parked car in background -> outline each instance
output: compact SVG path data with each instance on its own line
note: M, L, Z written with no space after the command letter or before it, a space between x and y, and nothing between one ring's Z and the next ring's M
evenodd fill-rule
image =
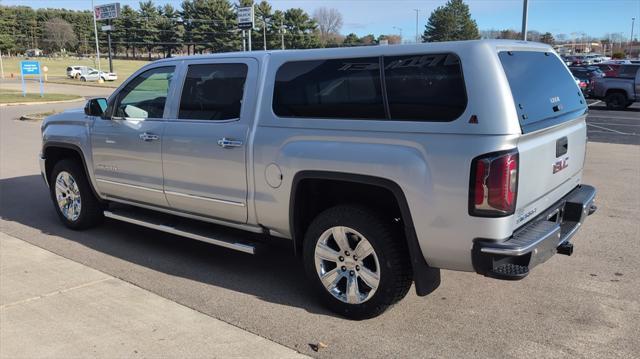
M585 96L589 95L591 90L590 84L595 78L599 78L604 77L604 73L598 68L593 66L586 66L584 67L571 67L569 68L572 74L577 78L586 84L584 87L583 94L584 92ZM582 85L580 89L583 89Z
M47 117L42 124L41 170L60 221L74 230L97 226L105 216L254 255L257 244L275 242L274 236L287 239L292 251L302 258L308 284L331 310L354 319L371 318L403 298L413 284L420 296L433 292L440 283L440 269L468 271L503 280L520 280L555 254L572 254L572 239L595 208L596 189L582 183L586 148L587 105L565 65L550 46L532 42L483 40L386 46L233 53L165 59L146 64L107 99L89 99L83 111L70 111ZM564 275L549 268L541 275ZM303 270L290 260L290 271ZM224 226L246 231L225 231Z
M89 81L99 81L100 77L104 81L113 81L117 80L117 74L115 73L93 70L86 74L84 74L80 76L80 80L84 82Z
M86 66L74 65L67 67L66 71L67 77L72 78L78 79L84 74L88 73L90 68Z
M595 79L591 87L591 96L595 98L601 99L606 102L607 108L617 110L621 110L640 100L640 65L621 65L616 77L607 77Z
M599 63L592 66L599 68L604 74L604 76L609 77L613 77L617 76L618 70L621 65L617 64L609 63Z
M573 55L575 56L570 56L566 57L564 61L567 66L579 66L590 65L591 63L590 61L583 56Z
M574 76L574 77L576 84L580 89L585 96L586 98L588 86L589 85L587 81L583 80L580 79Z

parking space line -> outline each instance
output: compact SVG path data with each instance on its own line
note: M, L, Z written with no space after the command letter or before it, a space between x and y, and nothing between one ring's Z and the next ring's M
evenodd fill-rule
M590 119L596 118L601 119L608 119L606 120L612 119L629 120L636 121L640 121L640 117L627 117L617 116L603 115L589 114L588 117Z
M630 124L612 123L604 123L594 122L590 122L590 124L601 125L619 126L625 126L636 127L640 127L640 124Z
M600 100L598 100L592 103L589 103L588 106L596 105L597 104L602 103L602 101Z
M634 133L627 133L611 129L610 129L606 127L596 125L589 123L586 124L589 126L590 126L605 130L620 134L625 135L637 135Z

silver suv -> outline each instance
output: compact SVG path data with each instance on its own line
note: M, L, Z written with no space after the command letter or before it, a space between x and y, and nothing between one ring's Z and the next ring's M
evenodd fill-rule
M582 184L586 139L586 101L568 69L548 45L513 41L472 41L461 42L296 51L244 52L168 59L147 64L127 80L107 99L90 99L85 108L48 117L42 126L41 168L56 210L65 225L78 230L94 226L107 217L253 254L258 242L268 242L276 236L290 240L293 252L301 257L311 285L328 308L355 320L375 316L405 296L414 282L419 296L432 292L440 284L440 269L471 271L501 279L520 279L555 253L572 254L571 239L594 208L595 188Z

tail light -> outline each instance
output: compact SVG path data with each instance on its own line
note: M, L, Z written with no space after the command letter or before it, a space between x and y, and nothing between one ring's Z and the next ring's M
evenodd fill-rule
M517 196L518 174L518 152L515 150L497 152L491 153L477 157L472 161L471 168L469 203L469 214L473 216L488 217L501 217L508 216L514 213Z

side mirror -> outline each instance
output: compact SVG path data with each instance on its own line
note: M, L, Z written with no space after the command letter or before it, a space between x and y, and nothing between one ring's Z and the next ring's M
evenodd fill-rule
M107 100L104 98L95 98L87 101L86 106L85 104L84 110L85 114L89 116L98 116L98 117L103 115L107 107Z

